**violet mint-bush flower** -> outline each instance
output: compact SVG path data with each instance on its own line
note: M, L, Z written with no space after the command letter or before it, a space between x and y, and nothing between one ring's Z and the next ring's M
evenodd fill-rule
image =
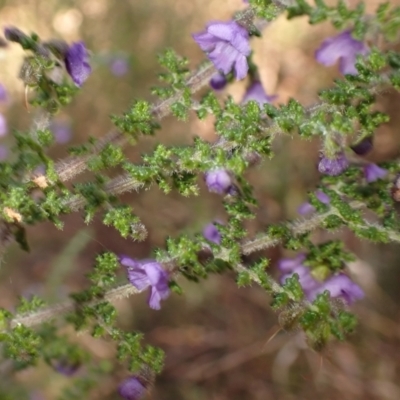
M227 80L225 75L220 72L216 72L212 77L210 80L210 86L215 90L221 90L226 87L227 83Z
M379 179L383 179L388 173L388 171L382 168L375 164L371 163L369 163L363 167L363 170L365 178L368 183L374 182Z
M332 159L326 156L322 156L320 160L318 165L318 169L320 173L332 176L336 176L342 174L349 166L349 162L344 152L341 152L336 154Z
M203 230L203 234L204 238L211 242L212 242L219 245L221 242L221 235L216 226L214 223L209 223L211 224L206 225Z
M120 259L120 264L126 267L128 279L132 285L140 291L142 291L149 287L150 291L148 302L150 308L157 310L161 308L160 300L165 300L170 294L169 284L168 286L169 278L168 273L162 268L160 264L154 260L135 260L126 256L122 256Z
M209 191L214 192L220 194L225 194L229 192L233 185L232 183L232 179L229 172L222 168L209 171L205 173L205 181Z
M357 74L357 70L355 66L357 55L367 55L369 50L366 45L362 42L353 38L350 30L346 30L338 35L330 38L326 39L316 51L315 53L315 57L318 62L326 66L332 66L339 60L339 69L342 74L350 74L354 75Z
M127 378L119 384L118 391L121 397L126 400L138 400L142 398L146 393L146 388L141 379L140 380L138 376L134 375Z
M320 294L327 290L330 294L331 298L338 298L342 299L349 305L353 304L355 301L360 300L364 297L364 291L346 275L342 273L339 273L329 278L308 294L310 301L314 300L318 294Z
M3 136L7 134L8 130L7 120L6 119L4 115L0 113L0 136Z
M281 259L278 263L278 268L283 274L280 280L282 284L290 277L297 273L299 281L305 296L310 301L314 301L318 294L328 291L331 298L341 298L349 305L358 300L362 299L365 296L363 290L346 275L343 273L338 273L331 276L327 279L323 281L317 280L312 274L310 268L303 264L306 259L305 254L301 253L293 258L289 258Z
M208 24L205 31L192 35L194 39L201 49L206 52L208 57L214 64L217 69L224 74L227 74L233 70L237 80L245 79L248 71L248 65L247 58L250 54L251 50L249 42L249 35L246 29L233 20L228 22L212 22Z
M4 85L2 84L0 84L0 102L5 102L7 99L7 91Z
M248 102L252 100L257 102L258 103L261 108L263 104L273 102L277 97L276 95L268 95L265 91L260 81L254 81L249 87L246 91L242 101L242 104L246 104Z
M90 74L92 70L89 61L89 55L87 50L83 42L77 42L70 45L65 55L65 65L68 73L71 77L75 84L79 87L86 81Z
M370 152L373 148L373 138L374 137L370 136L368 137L363 139L363 140L356 144L349 147L356 153L356 154L361 156L365 155Z
M298 213L302 215L306 215L310 213L315 212L315 208L308 202L304 202L304 203L300 205L298 209ZM329 204L330 200L329 196L324 193L323 191L319 190L317 190L315 194L315 195L319 201L326 205Z

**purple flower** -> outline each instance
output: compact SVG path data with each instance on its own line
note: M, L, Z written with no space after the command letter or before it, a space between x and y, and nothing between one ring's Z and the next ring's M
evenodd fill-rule
M319 283L311 274L309 268L303 265L303 263L307 256L303 253L299 253L296 257L292 258L288 258L279 260L278 265L279 270L284 273L279 281L284 284L287 279L292 276L296 273L299 278L299 282L303 290L306 297L308 298L309 293L314 290L318 287Z
M254 81L250 87L247 90L243 98L242 103L242 104L246 104L248 102L252 100L257 102L262 108L263 104L272 102L278 96L274 95L269 96L265 91L260 81Z
M313 277L309 268L303 264L306 258L306 254L300 253L295 258L287 259L281 259L278 263L279 270L284 273L280 280L282 284L290 277L294 274L298 274L300 284L306 297L310 301L314 301L318 294L322 293L327 289L330 293L331 298L341 297L345 300L347 304L351 304L356 300L361 299L364 295L362 289L349 278L349 277L342 273L332 276L323 282L318 280Z
M203 236L209 241L219 245L221 242L221 235L218 230L215 224L213 223L209 223L211 224L206 225L203 230Z
M306 255L303 253L299 253L296 257L292 258L285 258L278 261L278 267L280 271L286 273L293 272L297 267L302 265L306 258Z
M151 288L148 302L151 309L158 310L161 308L160 301L165 299L169 296L170 292L168 284L168 273L163 269L159 263L154 260L146 260L138 261L125 256L120 258L120 263L127 268L128 278L131 284L140 291L142 291L148 287Z
M306 202L301 205L300 205L298 209L298 213L302 215L306 215L310 213L315 211L315 208L308 202ZM329 196L324 193L323 191L319 190L315 192L315 194L318 200L324 204L329 204L330 200Z
M4 161L7 157L9 152L7 147L3 145L0 145L0 161Z
M227 81L225 75L219 72L216 72L212 77L210 80L210 86L215 90L221 90L226 87Z
M356 154L361 156L366 154L372 150L373 146L373 137L371 136L364 138L362 141L352 146L351 147L351 148Z
M128 72L129 68L129 64L125 58L120 57L112 60L110 64L110 69L113 75L120 77L124 75Z
M52 122L50 128L54 135L56 143L64 144L70 141L72 134L70 124L64 121L60 120L57 120Z
M140 379L136 376L131 376L123 381L119 386L118 390L121 397L122 397L126 400L137 400L143 397L146 392L146 387L142 383Z
M0 84L0 102L5 102L7 99L7 93L6 89L4 85Z
M331 159L323 156L320 161L318 167L319 172L328 175L335 176L339 175L345 171L349 167L349 162L344 153L342 152L337 154L336 153L336 157Z
M309 300L312 301L316 298L317 295L322 293L326 290L329 291L331 298L342 298L347 304L351 304L360 299L364 298L364 293L362 289L356 284L346 275L342 273L340 273L329 278L310 294Z
M333 66L339 59L339 69L342 74L357 74L358 72L355 66L357 54L364 55L368 54L368 48L364 43L353 38L350 31L347 30L336 36L329 38L323 42L319 49L315 53L315 57L318 62L326 66Z
M379 179L383 178L387 175L388 171L376 165L376 164L371 163L366 165L363 168L364 175L368 183L374 182Z
M249 43L249 35L246 29L233 20L228 22L213 22L208 24L205 31L197 34L192 35L195 40L202 50L206 52L209 58L217 69L226 75L234 69L236 79L239 80L246 77L248 70L247 56L249 56L251 51Z
M3 136L7 134L8 130L6 118L1 114L0 115L0 136Z
M91 68L88 62L89 58L87 50L83 42L76 42L69 47L67 52L65 56L65 63L67 71L76 85L80 87L87 79L91 72Z
M22 31L17 28L13 26L9 26L4 29L4 34L7 40L19 43L21 43L26 39L28 39L28 36L22 32Z
M225 194L231 189L232 185L232 180L230 174L224 169L216 169L206 173L205 176L206 185L210 191L221 194Z
M71 376L75 374L80 367L80 362L73 362L65 358L59 358L61 359L52 362L51 364L55 371L56 371L66 376Z

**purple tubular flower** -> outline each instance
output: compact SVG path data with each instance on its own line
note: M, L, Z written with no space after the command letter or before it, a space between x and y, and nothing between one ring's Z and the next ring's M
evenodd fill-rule
M242 104L246 104L248 102L252 100L257 102L260 106L261 108L265 103L269 103L276 99L278 97L275 95L269 96L265 91L260 81L254 81L250 87L247 90L243 98L242 103Z
M68 50L65 56L65 63L67 71L76 85L80 87L86 80L92 71L88 61L89 58L87 50L83 42L76 42L71 45Z
M382 168L381 168L375 164L370 163L370 164L365 165L363 168L365 178L368 183L375 182L376 180L384 178L387 175L388 171Z
M289 273L293 272L296 268L302 265L306 258L306 255L303 253L299 253L296 257L292 258L284 258L278 261L278 267L280 271L285 273Z
M306 215L310 213L315 211L315 208L308 202L306 202L301 205L300 205L298 209L298 213L301 215ZM323 191L319 190L315 193L315 194L318 200L324 204L329 204L330 200L329 196L324 193Z
M339 175L345 171L349 167L349 162L344 153L343 152L336 154L336 157L332 159L326 157L322 157L319 163L318 168L319 172L328 175L335 176Z
M221 235L218 230L215 224L213 223L209 223L211 224L206 225L203 230L203 235L205 239L209 241L219 245L221 242Z
M0 162L5 160L7 157L9 153L8 148L6 146L2 145L0 145Z
M1 114L0 115L0 136L3 136L7 134L8 130L6 118Z
M322 293L326 290L329 291L331 298L341 298L349 305L360 299L364 298L364 293L362 289L356 284L346 275L342 273L333 276L327 280L319 287L311 293L309 300L312 301L316 298L317 295Z
M7 92L4 86L5 85L0 84L0 102L5 102L7 99Z
M366 55L368 52L368 48L364 43L353 38L350 31L347 30L336 36L329 38L322 43L320 47L315 53L315 57L318 62L326 66L333 66L339 59L339 69L342 74L349 74L356 75L358 72L355 66L357 55Z
M59 120L60 121L55 121L51 124L50 128L54 135L55 139L56 142L62 144L68 143L71 139L72 134L70 125L66 122Z
M7 40L19 43L21 43L26 39L29 37L17 28L13 26L9 26L4 29L4 33L5 37Z
M227 83L227 80L224 74L218 72L214 74L210 80L210 86L215 90L220 90L224 89Z
M110 66L110 69L113 75L119 77L123 76L124 75L128 72L129 68L128 61L124 58L118 57L120 58L116 58L111 62Z
M228 22L213 22L208 24L205 31L197 34L192 35L194 39L203 51L207 53L208 57L213 63L215 67L225 75L234 70L236 79L239 80L246 77L248 70L247 56L249 56L251 51L249 43L249 35L246 29L233 20Z
M148 303L151 308L157 310L161 309L160 301L165 299L169 296L170 292L168 284L168 273L163 269L159 263L154 260L146 260L138 261L124 256L120 258L120 263L127 268L127 272L130 283L140 291L142 291L148 287L151 287Z
M127 400L137 400L143 397L146 392L146 388L141 382L137 376L131 376L126 379L120 384L118 389L120 396Z
M63 358L56 361L53 361L51 365L54 369L56 371L66 376L71 376L75 374L80 367L81 364L78 362L72 362L66 359Z
M370 136L366 138L365 138L360 142L350 147L356 154L361 156L366 154L372 150L373 146L373 138L374 137Z
M205 176L206 185L210 191L221 194L225 194L229 191L232 186L232 180L229 173L224 169L216 169L206 173Z

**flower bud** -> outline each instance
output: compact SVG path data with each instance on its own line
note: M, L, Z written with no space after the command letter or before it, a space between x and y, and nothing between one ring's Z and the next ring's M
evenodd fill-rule
M335 158L322 157L318 165L318 169L320 173L332 176L336 176L341 174L348 168L349 164L348 160L343 152L336 154Z
M363 139L363 140L356 144L349 147L356 153L356 154L362 156L368 153L372 150L373 146L373 138L374 137L370 136Z
M140 382L139 377L135 376L131 376L123 381L120 385L118 391L119 389L119 394L126 400L137 400L143 397L146 391L146 389L144 385Z
M24 41L30 37L17 28L13 26L11 26L4 29L4 34L7 40L18 43L23 44Z
M220 194L224 194L228 193L232 186L232 180L227 170L221 168L219 169L211 170L205 174L205 178L206 184L209 190L216 193Z

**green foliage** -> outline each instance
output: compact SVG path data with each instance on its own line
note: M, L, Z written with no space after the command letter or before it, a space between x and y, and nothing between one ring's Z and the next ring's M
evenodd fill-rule
M268 0L250 0L250 6L234 17L253 36L261 36L255 17L271 21L286 9L288 18L307 16L311 25L329 20L337 29L351 29L354 39L373 41L368 56L357 58L357 74L344 76L319 94L320 103L308 109L293 99L279 106L252 101L239 105L229 95L223 100L210 89L196 99L193 94L204 85L214 72L207 62L190 74L187 60L168 48L157 60L164 71L158 75L161 85L151 90L160 99L154 104L144 100L135 100L125 113L110 118L118 130L103 139L90 138L88 142L69 149L71 157L63 163L56 163L46 155L55 138L47 127L25 132L13 132L14 147L12 161L0 163L1 232L7 240L12 235L25 251L29 249L25 226L49 220L58 228L63 228L63 215L78 210L84 210L84 221L89 224L101 211L103 224L115 228L123 238L143 239L146 230L129 205L119 203L118 195L156 185L166 195L175 191L185 197L200 195L203 189L199 182L207 171L219 168L228 170L234 184L221 200L229 221L217 226L222 238L218 245L198 235L184 234L166 239L165 250L155 249L156 258L169 273L171 290L180 294L184 291L174 279L179 274L197 282L211 274L232 270L237 272L237 284L241 287L256 283L270 295L272 309L280 311L279 322L284 330L303 329L311 347L319 351L333 339L344 340L356 327L356 319L339 299L332 299L327 291L317 296L313 302L308 301L296 272L279 285L267 271L269 260L253 253L281 244L286 249L307 252L305 264L316 280L322 281L344 269L354 258L341 242L332 240L316 244L310 232L320 227L332 232L346 226L358 237L377 243L400 242L400 222L388 186L398 171L398 162L384 164L389 173L386 178L367 183L360 165L353 165L340 175L321 177L320 188L331 200L325 205L311 192L309 201L316 211L310 218L269 225L254 238L248 238L247 221L256 217L260 207L246 172L253 165L273 156L272 148L275 137L299 135L303 140L318 136L323 154L330 157L374 134L379 127L389 121L388 115L376 108L376 96L391 86L400 91L400 55L386 43L397 39L400 23L400 7L392 8L389 3L380 5L375 16L366 17L363 3L351 8L342 0L332 6L318 0L312 5L303 0L298 0L290 5ZM94 362L84 349L61 335L56 324L45 322L57 314L57 307L44 308L42 299L34 297L29 301L22 298L14 313L0 309L0 338L5 358L11 359L15 368L20 369L35 365L41 358L50 366L61 360L77 365L93 362L87 374L74 380L74 384L60 395L60 400L86 399L100 377L116 367ZM66 321L78 331L87 330L95 339L114 343L117 361L130 371L136 374L146 368L156 373L161 371L164 361L163 351L144 342L142 332L125 332L119 327L117 310L111 302L124 285L118 286L117 272L120 262L115 254L107 252L98 256L92 270L87 274L88 287L71 295L66 307ZM45 48L37 35L23 35L17 42L30 53L25 57L21 72L22 81L33 93L31 104L52 116L72 100L78 89L64 78L56 82L49 77L63 60L60 54ZM213 144L196 137L190 145L168 146L159 143L135 165L126 158L122 147L127 142L133 144L143 135L154 135L162 118L169 114L184 122L193 110L201 120L212 118L218 139ZM86 169L92 172L92 179L64 184ZM43 322L36 330L19 322L36 316ZM250 80L258 79L259 73L250 56ZM126 173L110 179L109 169ZM378 49L376 37L386 42ZM35 170L45 165L45 175ZM374 214L373 223L364 216ZM247 257L251 254L255 257L251 262Z

